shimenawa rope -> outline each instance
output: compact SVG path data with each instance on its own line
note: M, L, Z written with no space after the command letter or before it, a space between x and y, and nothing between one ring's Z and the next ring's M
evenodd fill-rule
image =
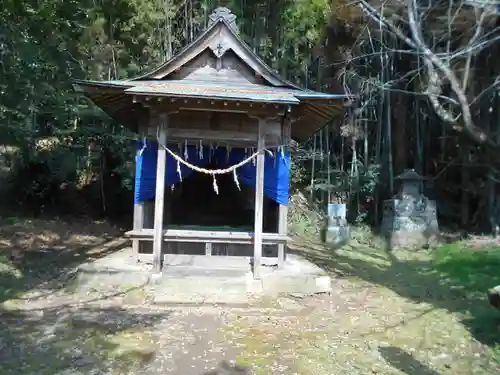
M216 179L216 175L220 175L233 172L233 178L239 190L241 190L240 187L236 172L236 170L251 161L260 154L260 152L264 151L268 152L272 156L273 156L272 152L266 148L260 149L255 152L250 156L246 158L240 162L227 168L223 169L207 169L199 167L190 163L182 158L176 154L158 140L158 144L168 152L177 162L177 171L181 180L182 178L181 174L180 163L191 169L198 172L210 175L213 177L213 187L216 194L218 194L218 187ZM278 146L276 147L280 148L283 146Z

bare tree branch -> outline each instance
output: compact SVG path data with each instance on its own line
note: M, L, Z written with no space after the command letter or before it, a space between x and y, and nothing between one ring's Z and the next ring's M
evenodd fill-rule
M407 0L408 4L408 15L410 31L417 47L423 54L425 62L429 69L429 73L436 75L431 65L434 65L447 79L453 91L456 96L461 108L464 128L474 139L480 143L495 147L499 147L486 133L474 124L470 110L470 105L464 91L461 86L454 72L428 48L423 39L416 16L416 0ZM443 110L442 106L439 106L437 113L445 121L454 125L458 125L450 114ZM430 97L434 96L431 90ZM435 102L432 104L435 106Z
M475 32L468 44L468 46L472 46L477 40L481 34L483 29L483 23L485 19L486 13L484 10L479 12L481 12L481 14L477 22L477 24ZM463 78L463 81L462 86L464 92L467 88L470 71L470 66L472 59L472 51L470 51L467 56Z
M433 108L438 116L444 121L458 130L463 130L477 142L496 149L500 147L489 135L474 123L470 108L470 104L466 92L473 52L481 49L480 45L485 45L489 40L479 42L483 33L483 24L488 10L482 10L477 20L475 32L463 50L450 55L449 51L444 54L439 54L433 51L426 42L422 34L422 15L419 11L415 0L407 0L407 22L411 37L407 35L381 12L376 9L365 0L358 0L358 5L365 14L394 35L420 55L427 70L428 78L428 87L426 93ZM442 87L446 81L458 103L459 114L455 114L443 106L439 100L442 96ZM450 64L450 59L455 58L466 53L466 59L462 85ZM449 98L448 103L453 99Z

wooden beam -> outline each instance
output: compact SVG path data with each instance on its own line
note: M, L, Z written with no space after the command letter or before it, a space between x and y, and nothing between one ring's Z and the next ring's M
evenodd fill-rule
M258 137L257 133L253 134L248 132L242 132L223 130L197 129L170 129L169 134L169 139L175 138L188 139L196 139L217 141L240 141L251 142L256 143Z
M184 110L180 110L175 114L169 116L169 139L174 129L192 130L236 131L242 133L250 133L256 136L252 139L256 142L258 131L258 121L245 113L219 112L208 112ZM271 135L282 136L282 132L281 121L275 120L269 121L266 125L266 135ZM156 132L156 127L152 131Z
M263 214L264 190L264 173L265 153L264 149L265 145L265 133L266 119L258 119L258 142L257 149L261 151L257 157L256 174L255 206L254 231L254 254L253 271L254 279L260 279L260 274L262 251Z
M163 229L163 240L169 242L189 242L212 243L227 243L250 244L254 244L255 233L251 232L214 231L177 229ZM136 238L142 241L154 241L154 229L145 228L141 230L132 230L125 233L126 237ZM290 238L277 233L262 233L261 235L262 243L268 245L275 245L280 243L284 243Z
M219 144L227 144L233 147L255 147L258 139L258 120L245 114L221 113L217 115L195 111L179 111L178 113L169 117L168 135L169 143L187 142L191 144L203 141ZM281 121L275 120L266 122L265 133L266 147L274 147L282 144L282 126ZM157 128L152 126L148 130L148 135L156 137L157 133Z
M188 266L193 267L193 263L196 268L208 269L213 263L213 258L202 255L174 254L164 254L163 257L164 264L172 267L179 266L183 267ZM250 261L249 257L243 256L230 256L222 255L217 257L223 259L219 259L218 262L227 262L227 264L232 265L236 262L241 264L242 266L246 264ZM275 265L278 260L274 257L262 257L262 264L271 267ZM152 254L143 254L145 253L139 255L140 262L146 264L151 264L153 258Z
M164 113L160 116L158 143L157 167L156 180L155 201L154 224L153 257L153 273L161 273L162 267L163 223L165 188L166 164L167 158L166 149L161 146L167 144L168 115Z
M190 140L193 141L208 141L224 143L233 142L245 143L249 145L249 147L254 147L258 139L258 134L253 134L248 132L244 132L221 130L195 129L175 129L169 128L169 142ZM266 145L269 147L280 145L280 140L278 136L274 135L266 135Z
M135 101L142 103L155 108L158 112L188 111L217 112L248 114L261 117L280 116L284 115L290 106L295 106L298 104L256 102L237 100L231 100L219 98L215 98L211 99L207 98L171 97L167 96L147 94L134 94Z

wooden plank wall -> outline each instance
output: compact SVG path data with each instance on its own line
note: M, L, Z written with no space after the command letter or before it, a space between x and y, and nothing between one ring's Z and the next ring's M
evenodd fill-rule
M169 141L174 143L187 141L192 144L199 144L199 141L227 144L233 147L256 147L258 139L258 122L247 115L242 113L213 112L191 111L180 111L180 112L169 116L169 128L168 135ZM282 141L282 132L280 120L274 120L267 123L264 130L264 136L266 141L266 145L270 147L280 145ZM157 131L155 127L149 127L148 132L148 136L156 136Z

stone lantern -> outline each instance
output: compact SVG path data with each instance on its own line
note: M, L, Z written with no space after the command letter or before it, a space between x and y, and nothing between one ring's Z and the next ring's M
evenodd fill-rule
M399 197L419 197L421 194L421 190L422 182L425 178L416 173L414 169L406 169L403 173L395 177L395 181L396 180L400 182Z
M394 198L385 201L382 224L382 232L387 239L391 248L404 247L419 247L428 246L430 242L437 238L439 231L437 220L436 207L435 202L430 200L421 192L422 181L426 180L412 169L408 169L394 179L399 182L398 191Z

